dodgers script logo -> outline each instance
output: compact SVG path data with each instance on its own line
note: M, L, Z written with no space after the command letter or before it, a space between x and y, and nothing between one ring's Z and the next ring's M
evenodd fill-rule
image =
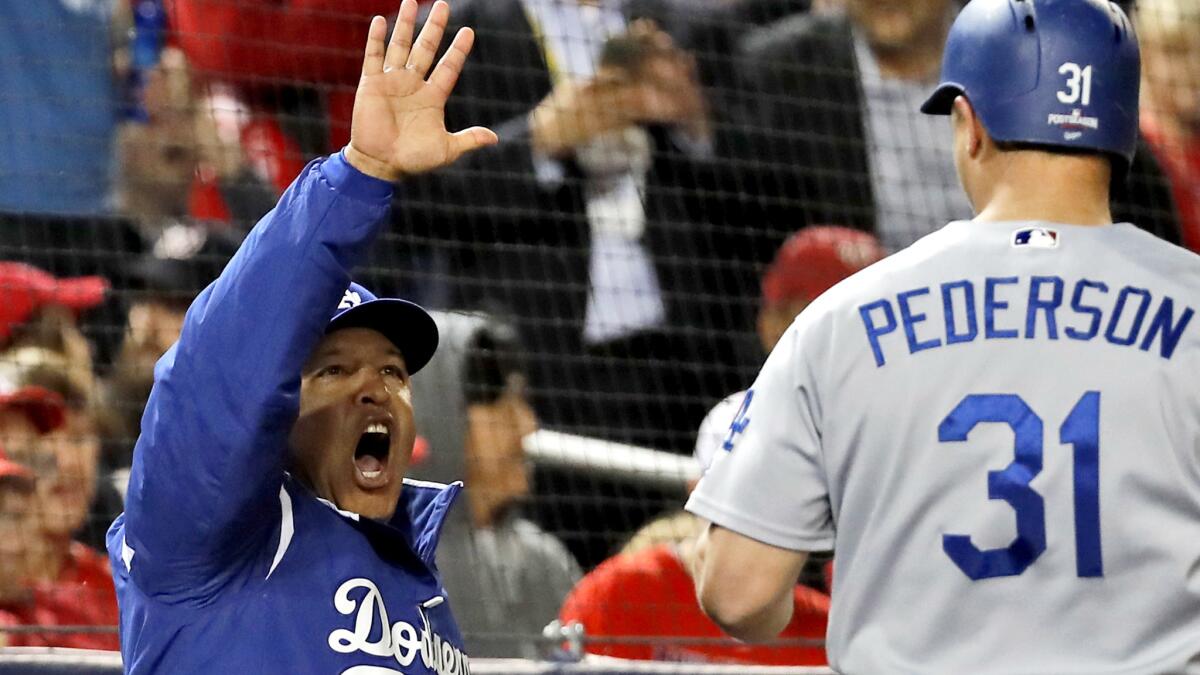
M360 652L379 657L393 657L401 669L410 666L419 656L425 667L441 675L470 675L468 657L431 629L426 611L445 601L439 595L417 607L422 625L420 629L405 621L390 623L384 601L378 588L370 579L354 578L343 583L335 592L334 605L338 612L347 616L354 615L354 629L336 629L328 635L328 645L335 652L345 654ZM342 671L341 675L367 675L404 674L403 670L359 664ZM356 589L366 589L358 602L350 596ZM370 636L375 633L380 636L372 642Z

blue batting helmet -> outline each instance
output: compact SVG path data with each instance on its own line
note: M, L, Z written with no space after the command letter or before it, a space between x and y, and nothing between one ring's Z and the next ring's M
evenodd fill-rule
M940 84L920 109L927 114L949 115L956 95L967 97L988 133L997 141L1105 152L1119 159L1122 173L1133 159L1138 133L1140 58L1137 40L1129 19L1116 3L1103 0L971 0L961 12L950 30L945 50Z

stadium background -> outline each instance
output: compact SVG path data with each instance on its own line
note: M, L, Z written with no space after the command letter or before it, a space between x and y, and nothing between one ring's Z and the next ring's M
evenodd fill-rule
M935 79L941 41L958 0L526 0L452 1L452 21L476 27L477 47L446 114L451 128L488 124L503 137L500 147L400 187L390 225L357 279L381 295L400 295L442 312L481 315L489 337L463 342L461 364L419 376L417 405L427 458L410 475L445 480L448 465L507 497L585 574L622 550L685 546L696 527L676 515L700 467L692 452L706 411L749 385L765 354L759 332L764 308L797 309L831 272L866 262L837 227L872 234L889 253L971 210L954 182L948 123L917 116L914 103ZM69 303L25 269L0 271L0 359L37 348L35 370L62 370L61 392L86 424L60 431L97 446L95 471L55 471L81 494L95 492L84 524L68 538L95 548L117 512L151 360L170 335L171 316L216 275L241 238L308 160L344 145L368 17L396 12L393 0L44 0L0 9L0 261L29 263L60 279L97 274L108 281L103 301ZM1143 89L1143 142L1133 174L1114 199L1115 214L1182 245L1200 249L1200 10L1188 0L1142 0L1136 17L1149 75ZM723 643L656 628L679 622L684 610L669 604L636 627L628 603L644 589L595 585L572 601L608 604L588 609L606 626L576 638L575 650L630 655L603 645L632 644L645 659L697 660L689 645ZM0 593L0 645L94 646L70 637L113 634L96 613L69 611L90 602L67 585L53 599L68 610L47 614L12 609ZM562 657L560 636L532 629L553 620L562 597L523 598L520 579L506 611L541 614L499 630L484 620L476 638L485 656L529 656L499 645L527 644L542 656ZM486 461L509 466L509 480L491 481L470 453L446 465L445 456L463 452L464 435L425 433L430 428L495 427L483 442L503 444L517 432L522 454ZM51 498L0 515L36 530L63 503ZM794 253L771 264L788 236L804 230L835 233ZM817 567L805 579L813 594L828 593L830 582ZM519 552L476 562L500 570L525 560ZM68 339L77 320L90 346L90 358ZM0 551L0 566L26 554L19 540ZM512 465L529 466L530 484L512 478ZM796 637L779 649L812 645Z

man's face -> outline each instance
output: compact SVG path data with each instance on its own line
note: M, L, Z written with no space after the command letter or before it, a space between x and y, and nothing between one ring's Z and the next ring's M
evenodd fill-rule
M468 426L465 447L470 485L481 497L478 501L483 512L476 514L477 523L493 525L505 509L529 494L530 483L523 438L538 429L537 418L526 396L524 380L520 375L510 375L507 389L492 403L476 403L468 406Z
M136 302L130 307L127 318L127 331L122 349L142 354L144 359L155 362L177 341L181 333L187 306L156 299Z
M37 485L34 494L34 501L43 532L55 538L68 539L84 526L95 492L101 441L92 415L88 411L67 409L65 425L42 436L38 445L43 460L30 465L36 467Z
M117 142L119 150L121 175L128 208L152 208L155 212L148 215L180 215L186 212L187 200L199 157L191 118L182 113L171 112L149 123L129 122L118 128Z
M955 0L848 0L847 5L850 16L856 26L865 32L865 37L873 50L888 52L903 51L931 39L943 39L944 35L938 31Z
M324 337L303 369L299 416L289 437L294 473L320 496L341 508L374 519L389 519L396 508L404 476L410 461L415 435L409 377L404 359L397 348L379 332L362 328L345 328Z

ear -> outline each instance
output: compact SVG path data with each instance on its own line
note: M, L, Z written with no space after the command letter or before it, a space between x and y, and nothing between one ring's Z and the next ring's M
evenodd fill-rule
M957 96L953 103L953 112L956 125L960 128L961 132L966 134L967 149L968 157L977 158L983 148L986 133L979 118L968 100L963 96Z

